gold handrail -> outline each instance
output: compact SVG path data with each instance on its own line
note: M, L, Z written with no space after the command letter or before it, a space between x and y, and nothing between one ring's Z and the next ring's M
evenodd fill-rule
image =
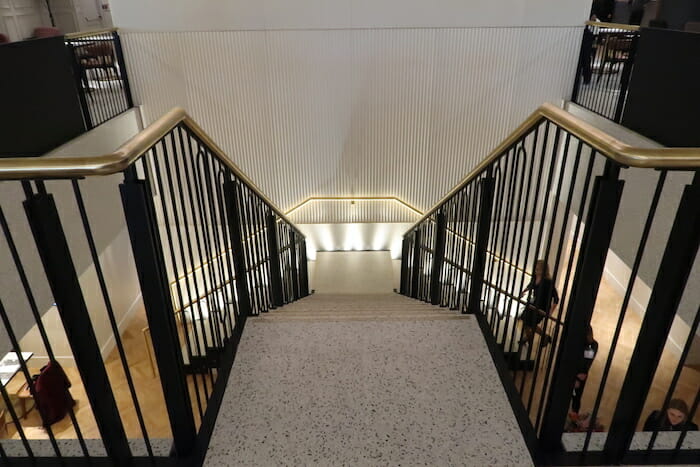
M115 27L111 28L107 28L96 30L79 32L69 33L64 35L64 38L69 40L92 36L101 34L105 34L114 32L118 31L118 28Z
M40 157L0 159L0 180L45 179L60 179L93 176L111 175L124 170L141 157L181 122L223 163L282 219L289 224L293 225L284 214L255 184L239 167L228 158L224 152L187 113L183 108L175 107L124 144L113 153L100 156L72 157L54 157L46 156Z
M475 168L418 220L406 233L407 234L413 230L464 187L476 178L491 164L503 155L506 150L521 139L532 129L544 120L554 123L569 133L588 144L603 155L626 167L665 169L700 169L700 148L642 148L630 146L566 111L549 103L545 103L534 112L499 145Z
M286 211L286 215L289 215L311 202L322 201L390 201L395 202L401 205L419 215L424 214L419 210L398 197L392 196L386 196L382 197L378 196L312 196L305 199L305 200Z
M600 28L619 29L631 31L638 31L641 27L637 25L622 24L620 23L614 23L594 21L587 21L585 24L589 26L598 27Z

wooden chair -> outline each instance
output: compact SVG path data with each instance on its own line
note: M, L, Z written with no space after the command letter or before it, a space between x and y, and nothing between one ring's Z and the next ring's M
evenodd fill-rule
M599 75L598 80L599 81L602 74L604 74L606 65L608 65L608 73L611 74L614 68L621 63L624 63L630 59L633 41L633 36L626 33L616 33L612 34L609 34L604 43L603 61L600 68L601 75Z
M28 413L35 407L34 400L26 380L21 372L19 372L8 382L5 388L10 398L19 418L25 419ZM41 371L37 368L29 368L30 374L37 374Z
M114 76L118 76L116 65L116 60L113 46L111 42L107 41L104 41L75 46L75 54L79 64L80 69L81 79L85 89L89 91L88 80L88 70L103 70L106 76L110 76L110 70L114 72Z
M142 329L142 333L144 338L145 345L153 377L156 378L156 367L155 358L153 354L152 345L152 339L149 326Z
M26 420L27 414L35 407L35 403L27 409L27 403L34 400L30 390L28 384L25 382L15 395L19 403L21 409L21 413L20 417Z

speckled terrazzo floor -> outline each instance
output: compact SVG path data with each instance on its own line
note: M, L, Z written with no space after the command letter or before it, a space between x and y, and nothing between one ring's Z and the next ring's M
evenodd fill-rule
M306 320L251 318L246 326L204 466L339 465L533 465L476 321L472 319L433 319L438 314L454 316L451 312L396 295L357 297L332 297L319 295L306 298L285 310L308 315ZM331 309L339 313L337 320L329 320L325 315ZM373 306L384 319L371 320Z

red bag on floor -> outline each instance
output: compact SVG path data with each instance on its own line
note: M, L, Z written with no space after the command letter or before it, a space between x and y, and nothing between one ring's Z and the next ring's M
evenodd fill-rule
M71 384L60 364L55 361L51 361L43 368L34 385L36 404L43 421L44 426L49 426L63 419L67 414L69 410L75 403L69 391Z

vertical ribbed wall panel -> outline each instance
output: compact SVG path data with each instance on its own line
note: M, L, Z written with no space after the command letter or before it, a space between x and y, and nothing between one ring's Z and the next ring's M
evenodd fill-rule
M285 210L311 196L395 196L426 211L543 101L557 102L568 97L573 80L581 34L581 28L470 28L466 29L379 29L193 32L170 33L124 32L124 43L136 101L143 105L148 123L176 105L183 106L275 203ZM324 206L330 218L346 218L345 214L329 212L344 207L340 202Z

